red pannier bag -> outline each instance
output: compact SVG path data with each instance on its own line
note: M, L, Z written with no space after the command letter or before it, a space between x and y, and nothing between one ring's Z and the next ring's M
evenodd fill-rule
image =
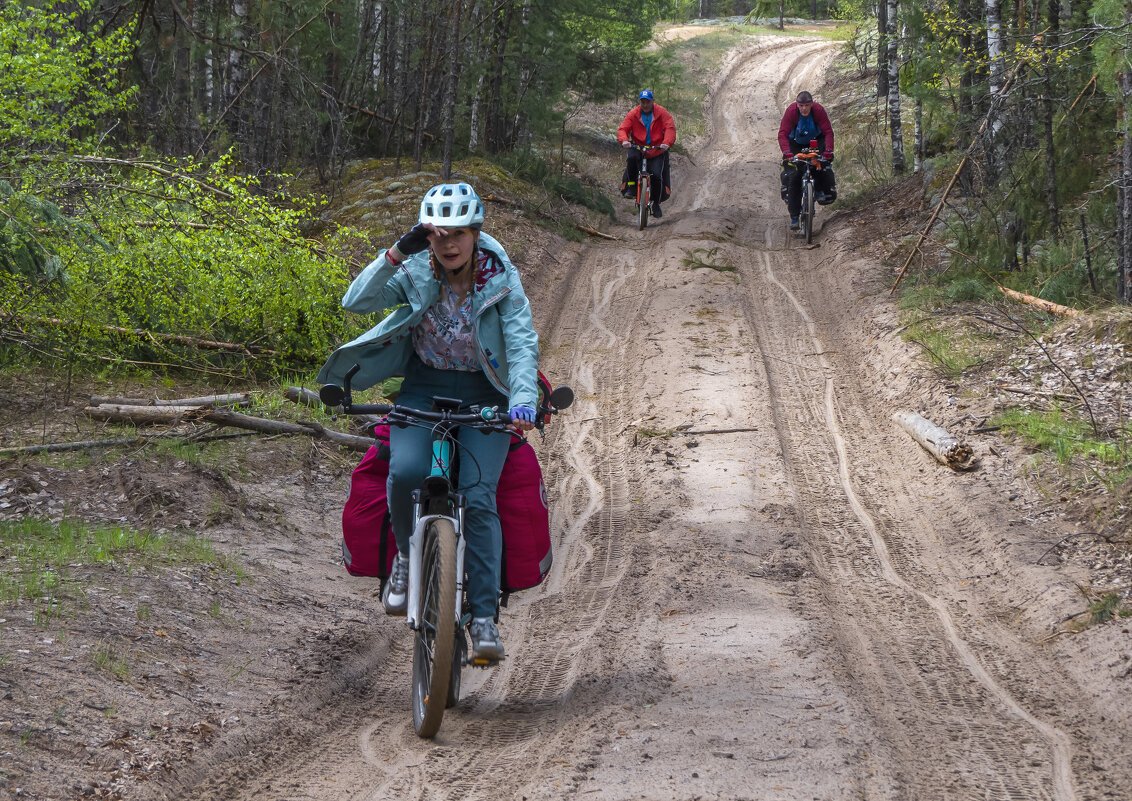
M548 573L552 563L547 496L537 456L528 440L515 438L512 443L497 486L497 505L504 541L501 582L501 591L508 593L537 586ZM377 444L369 449L352 475L349 495L343 511L343 558L346 569L351 575L389 577L397 547L392 530L387 498L387 482L389 467L389 425L383 424L375 428Z
M536 452L526 439L514 439L497 486L497 506L504 541L501 576L501 588L504 594L536 586L543 581L550 569L552 560L547 494Z
M387 482L389 470L389 425L383 423L375 427L374 432L376 440L352 474L349 493L343 512L343 537L342 550L345 567L351 575L386 578L390 575L393 559L397 551L387 500Z

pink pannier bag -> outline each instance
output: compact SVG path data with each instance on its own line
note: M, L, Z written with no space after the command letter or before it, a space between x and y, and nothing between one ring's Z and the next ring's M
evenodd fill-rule
M545 578L552 564L548 502L540 466L532 446L524 439L514 439L503 468L497 490L497 506L503 534L502 591L508 593L536 586ZM343 511L343 557L345 566L350 575L388 577L397 548L392 530L387 500L387 482L389 467L389 427L383 423L374 429L378 444L370 448L352 475L349 495Z

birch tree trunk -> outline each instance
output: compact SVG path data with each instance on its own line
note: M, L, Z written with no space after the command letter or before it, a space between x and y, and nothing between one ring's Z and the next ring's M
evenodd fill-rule
M1000 132L1003 124L1004 108L1002 103L994 102L1002 92L1005 74L1004 66L1000 0L986 0L987 32L987 53L989 69L989 85L988 100L990 109L987 128L990 141L988 156L987 172L992 180L997 177L1001 160L999 153L1000 145Z
M917 97L914 108L914 163L913 172L917 173L921 172L923 159L923 128L922 124L923 108L923 102L921 98Z
M888 15L888 0L877 0L878 39L877 56L878 67L877 72L877 97L887 99L889 92L889 72L887 35L888 27L887 19Z
M899 61L897 27L898 0L887 0L887 12L888 112L892 151L892 168L894 176L903 176L905 169L905 159L902 130L899 84Z

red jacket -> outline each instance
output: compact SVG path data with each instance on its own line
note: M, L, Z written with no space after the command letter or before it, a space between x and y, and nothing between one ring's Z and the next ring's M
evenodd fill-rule
M782 154L792 152L791 143L789 135L797 123L800 115L796 101L788 107L781 121L778 137ZM814 101L811 111L811 115L825 137L824 150L832 152L834 149L834 134L827 114L822 106Z
M651 136L650 145L666 144L670 147L675 143L676 137L675 124L672 115L664 108L654 102L653 107L653 117L650 129ZM645 144L646 132L644 124L641 118L641 109L639 105L633 108L625 117L617 132L617 138L620 143L628 141L641 145ZM663 152L657 147L651 147L644 155L649 158L654 158Z

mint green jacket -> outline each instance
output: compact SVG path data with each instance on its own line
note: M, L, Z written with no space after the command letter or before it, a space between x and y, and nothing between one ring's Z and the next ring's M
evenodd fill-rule
M413 351L412 329L420 322L426 310L438 300L441 287L432 272L428 251L412 255L395 267L389 264L383 251L353 280L341 303L349 311L364 314L393 309L390 314L364 334L335 350L319 372L318 383L342 384L346 372L356 363L362 368L351 380L351 388L361 390L403 372ZM500 243L482 232L479 241L479 267L472 294L472 315L475 326L477 352L487 379L509 399L509 406L537 407L538 336L534 329L530 306L522 287L518 270L513 266Z

